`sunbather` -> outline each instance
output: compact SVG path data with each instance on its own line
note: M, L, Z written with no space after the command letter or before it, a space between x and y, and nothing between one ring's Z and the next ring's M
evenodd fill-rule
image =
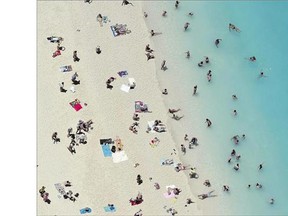
M170 111L168 112L172 114L176 112L180 111L180 108L176 109L170 109L170 107L168 111Z
M153 50L151 49L149 44L147 44L145 48L145 51L151 53L155 50Z
M184 117L184 115L182 116L175 115L174 112L172 118L178 121L179 120Z
M154 59L155 57L155 56L148 52L147 54L146 52L147 60L147 61L151 59Z
M133 7L134 5L126 0L123 0L122 5L122 6L125 5L131 4Z

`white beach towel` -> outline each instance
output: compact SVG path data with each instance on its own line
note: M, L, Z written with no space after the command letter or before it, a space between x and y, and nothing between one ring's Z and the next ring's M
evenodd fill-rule
M112 153L112 158L114 163L120 163L120 162L128 160L128 157L125 153L125 151L117 151L119 152Z
M136 82L134 78L128 78L130 86L133 86L131 85L136 84Z
M153 124L154 126L154 121L148 121L148 125L151 130L148 132L155 133L157 132L154 130Z
M57 190L61 195L65 195L66 193L64 187L60 184L62 183L56 183L55 185L54 183L56 190L57 188Z
M75 87L73 86L72 85L70 89L72 93L75 93Z
M125 92L128 93L129 93L130 87L130 86L123 84L122 84L120 89Z

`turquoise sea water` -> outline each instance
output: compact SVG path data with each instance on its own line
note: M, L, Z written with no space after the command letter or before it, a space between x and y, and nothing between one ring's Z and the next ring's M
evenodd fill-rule
M156 65L160 67L163 58L167 61L168 71L158 71L159 84L162 89L168 86L169 97L163 97L168 108L180 108L185 117L179 122L169 121L174 139L177 144L184 143L183 137L186 132L190 138L195 135L199 140L199 145L182 157L183 161L197 167L200 176L198 180L190 180L192 191L197 194L214 190L218 197L213 199L214 204L208 199L201 201L197 201L200 207L206 206L204 214L263 215L288 215L287 194L288 163L286 135L288 131L287 121L288 117L288 71L287 51L288 45L288 2L282 1L236 1L232 2L220 1L180 1L180 7L176 10L174 6L174 2L152 1L144 4L144 11L148 12L147 24L148 28L163 33L152 38L155 47ZM233 148L241 155L239 172L233 171L234 158L231 165L226 162ZM246 139L241 141L237 146L229 139L235 134L246 134ZM211 63L201 68L196 65L204 56L209 56ZM241 29L241 33L229 32L228 23L232 23ZM229 184L231 192L227 194L223 192L221 187L225 184ZM208 83L206 76L207 71L212 69L212 82ZM192 96L193 85L198 85L198 96ZM217 37L222 39L219 49L215 47L214 42ZM209 179L212 185L210 189L202 184L205 179ZM207 128L205 122L206 117L213 122L212 128ZM253 63L244 58L256 55L257 61ZM184 22L190 22L189 30L184 32ZM257 168L260 163L264 163L264 169L258 172ZM254 186L258 181L264 187L260 190ZM187 50L192 54L189 60L184 57ZM275 200L275 204L271 206L268 202L272 196ZM164 9L169 13L165 18L160 15ZM232 100L231 94L236 94L239 99L235 101ZM262 70L267 77L257 78ZM191 11L195 12L193 18L186 15ZM238 116L233 116L232 112L236 108ZM251 184L251 188L247 189L247 184Z

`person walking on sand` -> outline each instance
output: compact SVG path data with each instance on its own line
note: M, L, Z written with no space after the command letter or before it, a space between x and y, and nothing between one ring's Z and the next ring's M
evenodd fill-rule
M123 0L122 5L122 6L125 5L123 6L130 4L133 6L135 6L131 3L127 1L129 0Z
M162 15L164 18L167 14L167 11L163 11Z
M218 46L220 43L221 40L222 42L222 39L216 39L215 42L216 47L218 48Z
M186 58L188 58L189 60L190 56L190 52L188 51L184 53L186 53Z
M190 24L191 23L187 22L184 24L184 30L185 32L188 28Z
M194 88L193 95L196 95L197 91L197 85L195 85Z
M207 118L205 122L207 123L207 127L210 127L212 124L212 122Z
M165 70L166 67L165 63L166 65L166 60L163 60L163 61L161 65L161 70Z

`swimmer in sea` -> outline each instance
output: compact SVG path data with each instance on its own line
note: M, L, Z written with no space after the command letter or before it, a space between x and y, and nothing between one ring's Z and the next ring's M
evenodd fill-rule
M220 41L222 41L222 39L216 39L214 43L215 43L215 44L218 49L218 45L220 44Z
M246 135L244 133L242 136L243 141L246 137Z
M275 201L274 198L271 198L269 202L270 204L274 204Z
M256 183L256 187L259 189L263 188L262 187L262 185L258 183Z
M179 5L180 2L177 0L175 3L175 8L177 9Z
M232 158L230 156L227 162L230 163L231 163Z
M185 32L188 28L190 24L189 22L186 22L184 26L184 27Z
M186 58L190 58L190 52L188 51L184 53L186 53Z
M209 58L207 56L203 56L205 57L205 63L208 64L209 62Z
M247 58L246 59L252 62L255 62L256 61L256 57L254 56Z
M234 117L235 116L238 114L236 110L233 110Z
M238 163L234 166L234 170L238 171L240 167L239 163Z
M193 16L194 14L191 12L188 13L189 16Z
M229 23L229 31L233 30L237 32L241 32L239 28L238 28L233 24Z
M232 98L233 100L237 100L238 99L236 95L234 94L233 93Z
M261 170L263 167L263 163L262 163L258 166L258 170Z
M204 62L202 60L199 64L198 62L198 66L201 67L203 66Z
M264 75L264 72L261 71L258 77L259 78L268 77Z
M231 156L235 156L236 154L236 152L234 148L231 153Z

